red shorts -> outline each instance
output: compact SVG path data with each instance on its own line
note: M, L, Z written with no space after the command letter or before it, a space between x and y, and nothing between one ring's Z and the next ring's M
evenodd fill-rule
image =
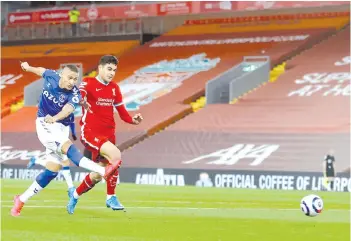
M92 154L92 159L94 162L98 162L103 161L101 156L99 155L101 146L108 141L109 141L114 144L115 144L116 141L115 132L114 130L104 131L98 131L87 128L84 128L84 131L81 132L81 141L85 148L89 150Z

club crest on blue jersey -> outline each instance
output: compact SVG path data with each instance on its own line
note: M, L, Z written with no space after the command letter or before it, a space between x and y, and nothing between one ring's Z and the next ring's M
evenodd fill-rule
M59 98L59 100L61 103L65 102L66 98L65 95L61 94Z

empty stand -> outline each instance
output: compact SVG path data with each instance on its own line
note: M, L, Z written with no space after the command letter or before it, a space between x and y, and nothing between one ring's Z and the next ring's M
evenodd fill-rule
M145 45L133 49L125 53L120 59L119 71L116 78L123 91L127 107L143 114L144 120L141 124L137 126L124 123L117 117L117 143L125 147L132 144L176 121L192 112L191 106L184 104L184 100L189 100L204 92L206 82L227 70L242 61L242 57L248 55L268 55L274 65L310 46L334 32L340 22L330 28L325 28L322 21L318 28L293 29L281 27L279 30L234 32L230 33L186 35L165 35L155 39ZM228 124L232 127L240 105L223 105L224 111L217 112L217 108L213 107L202 109L170 127L164 131L138 144L124 153L125 166L171 166L179 168L198 167L194 165L184 165L180 163L211 151L222 146L211 142L221 143L221 132L214 137L210 133L216 133L217 128L221 129L221 121L212 123L209 114L213 112L218 118L223 118L222 113L233 113ZM18 137L23 131L35 138L34 126L35 110L23 109L12 115L3 119L3 145L11 145L15 143L13 136ZM41 146L34 147L33 143L28 142L19 144L27 150L35 150ZM191 131L177 131L178 126L185 122ZM227 143L235 143L236 138L229 133ZM213 146L213 149L202 146L201 136L205 137L205 144ZM249 137L244 132L242 143L247 143ZM27 111L32 112L32 118L27 118ZM264 114L264 107L258 110L260 115ZM259 115L256 114L251 122L257 121ZM200 152L192 151L192 147L197 148ZM205 130L199 133L199 126ZM251 143L255 144L261 142L254 142L254 137ZM278 144L273 142L266 142L273 145ZM223 145L223 149L231 146ZM18 160L18 164L26 161ZM196 118L205 113L200 119ZM201 122L208 123L202 126ZM278 98L286 98L285 95ZM195 120L188 123L187 120ZM22 127L16 128L17 124ZM218 169L224 167L219 165ZM241 118L245 118L244 113ZM228 168L233 168L229 164ZM27 125L32 127L23 127Z
M122 56L121 61L120 70L118 74L119 83L122 88L130 83L138 85L153 83L174 83L176 88L166 86L162 89L151 94L143 96L149 99L145 105L141 105L139 110L145 118L145 123L139 126L131 126L118 120L118 131L121 132L138 129L145 131L155 128L161 122L169 119L181 113L173 111L185 100L204 92L206 82L232 67L242 61L242 56L249 55L270 55L273 66L300 49L312 44L326 34L334 30L326 29L310 29L308 30L295 30L267 32L234 33L228 34L185 36L163 36ZM176 61L181 62L187 66L188 70L174 70ZM206 60L190 61L191 57L200 54L204 54ZM204 61L208 63L218 61L206 70L201 70L201 65ZM143 72L144 67L157 67L149 73ZM179 80L185 74L189 74L189 78ZM285 37L292 41L278 41ZM178 111L184 112L186 108L180 108ZM274 40L267 42L259 42L260 40L264 41L268 41L269 38ZM241 41L244 43L235 43L235 41ZM181 46L187 44L189 46Z
M331 147L336 151L336 155L338 172L347 169L350 165L350 155L349 151L350 139L350 81L349 64L345 60L350 51L349 28L335 36L303 53L291 61L292 67L279 77L275 83L270 83L247 95L234 105L225 104L219 105L210 105L179 121L165 130L149 138L123 153L124 162L126 166L213 169L250 170L301 171L312 171L321 172L323 156Z

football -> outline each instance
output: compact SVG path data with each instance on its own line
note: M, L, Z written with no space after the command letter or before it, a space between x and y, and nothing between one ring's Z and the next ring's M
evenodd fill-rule
M302 212L307 216L314 217L321 213L323 209L324 203L323 205L323 201L319 196L312 194L311 194L302 198L300 205Z

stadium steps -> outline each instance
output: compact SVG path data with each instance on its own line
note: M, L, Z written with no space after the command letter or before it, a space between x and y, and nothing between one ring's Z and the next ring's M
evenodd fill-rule
M185 109L185 110L175 114L165 121L161 122L147 131L147 134L139 138L127 143L122 143L119 147L119 148L122 152L125 150L133 148L134 146L148 138L157 134L165 130L170 126L179 121L185 118L189 115L196 112L205 107L206 103L206 99L203 95L196 100L188 104L189 108Z
M258 89L262 86L266 85L268 83L272 83L276 82L279 78L279 76L283 74L285 71L288 64L287 64L289 60L291 60L296 57L303 54L307 51L318 46L320 44L326 41L335 36L340 32L344 31L345 29L350 28L350 24L347 24L333 33L321 38L312 45L310 45L310 47L305 48L301 51L293 55L286 59L283 63L279 64L273 68L270 72L270 77L268 82L263 83L257 87L245 93L237 98L233 99L230 103L231 104L236 104L239 100Z
M130 145L123 148L124 150L132 148L139 143L151 137L152 136L162 132L175 123L200 110L206 105L205 90L196 93L184 100L183 103L184 104L190 105L189 109L176 114L166 121L160 123L147 131L148 134L134 142L130 143ZM280 75L284 73L288 63L286 62L310 49L334 36L345 29L351 25L348 24L343 27L335 31L327 33L312 43L301 48L299 48L288 55L284 56L275 63L273 63L272 69L270 73L270 77L268 82L263 83L257 87L245 93L237 99L233 99L229 104L233 104L237 103L240 99L247 95L252 93L261 87L267 84L271 84L275 83L278 79Z
M125 150L133 148L134 146L143 141L165 130L170 126L179 121L183 119L189 115L193 113L195 113L192 107L190 105L189 108L181 112L174 115L168 119L147 130L147 134L131 142L130 141L128 146L126 143L122 143L122 145L118 146L119 148L122 152Z
M12 114L13 113L24 107L24 101L23 99L21 100L20 101L15 103L10 106L10 110Z
M207 97L203 96L199 98L195 101L190 103L190 104L192 108L193 112L196 112L201 109L205 107L206 103L206 98Z
M278 65L271 70L270 72L270 76L268 82L264 82L257 87L251 90L250 90L237 98L235 98L232 100L231 100L229 104L235 104L241 99L249 94L250 94L255 91L261 87L266 85L268 83L275 83L279 76L285 72L286 62L282 62L284 63Z
M270 72L270 77L268 82L263 83L257 87L251 90L250 90L237 98L233 99L230 103L231 104L235 104L241 99L251 93L255 91L268 83L272 83L276 82L279 78L279 76L283 74L285 71L288 65L288 61L300 55L322 43L328 40L336 35L340 32L348 28L350 28L350 24L348 24L332 33L328 33L317 40L313 43L293 53L285 58L284 58L283 62L275 66Z
M350 23L347 24L334 32L330 34L328 34L324 37L323 37L318 40L311 46L291 56L284 61L287 62L287 69L289 69L289 61L296 57L305 53L305 51L309 50L316 47L318 45L326 41L335 36L339 33L343 31L348 28L350 28Z
M1 110L1 118L3 118L13 113L18 111L19 109L23 108L24 104L24 98L23 93L22 95L15 97L11 98L13 99L7 103Z
M278 66L280 66L284 65L284 70L285 72L285 68L289 69L288 62L289 60L293 59L293 58L302 54L306 51L310 49L336 35L340 32L347 28L350 28L350 24L348 24L335 31L329 32L328 32L309 44L297 49L289 54L289 55L284 56L280 59L274 63L272 63L272 70L276 69L276 73L270 73L270 78L269 82L272 83L276 82L278 78L279 77L271 79L271 76L275 74L279 73L279 69L275 68L283 68ZM201 90L200 92L194 93L194 94L183 101L184 104L191 104L192 102L196 102L196 100L202 97L205 97L205 90ZM250 93L260 87L266 84L265 82L258 87L252 90L251 90L244 94ZM235 99L230 102L235 102Z
M275 66L273 68L270 72L270 77L268 82L263 83L257 87L245 93L241 96L230 101L230 104L235 104L241 99L251 93L255 91L268 83L273 83L277 81L280 75L282 75L285 71L286 70L288 61L300 55L305 53L305 51L309 50L315 47L325 41L336 35L340 32L348 28L350 28L350 24L348 24L332 33L328 33L317 40L313 43L303 48L303 49L293 53L285 58L284 58L282 63L278 64Z

